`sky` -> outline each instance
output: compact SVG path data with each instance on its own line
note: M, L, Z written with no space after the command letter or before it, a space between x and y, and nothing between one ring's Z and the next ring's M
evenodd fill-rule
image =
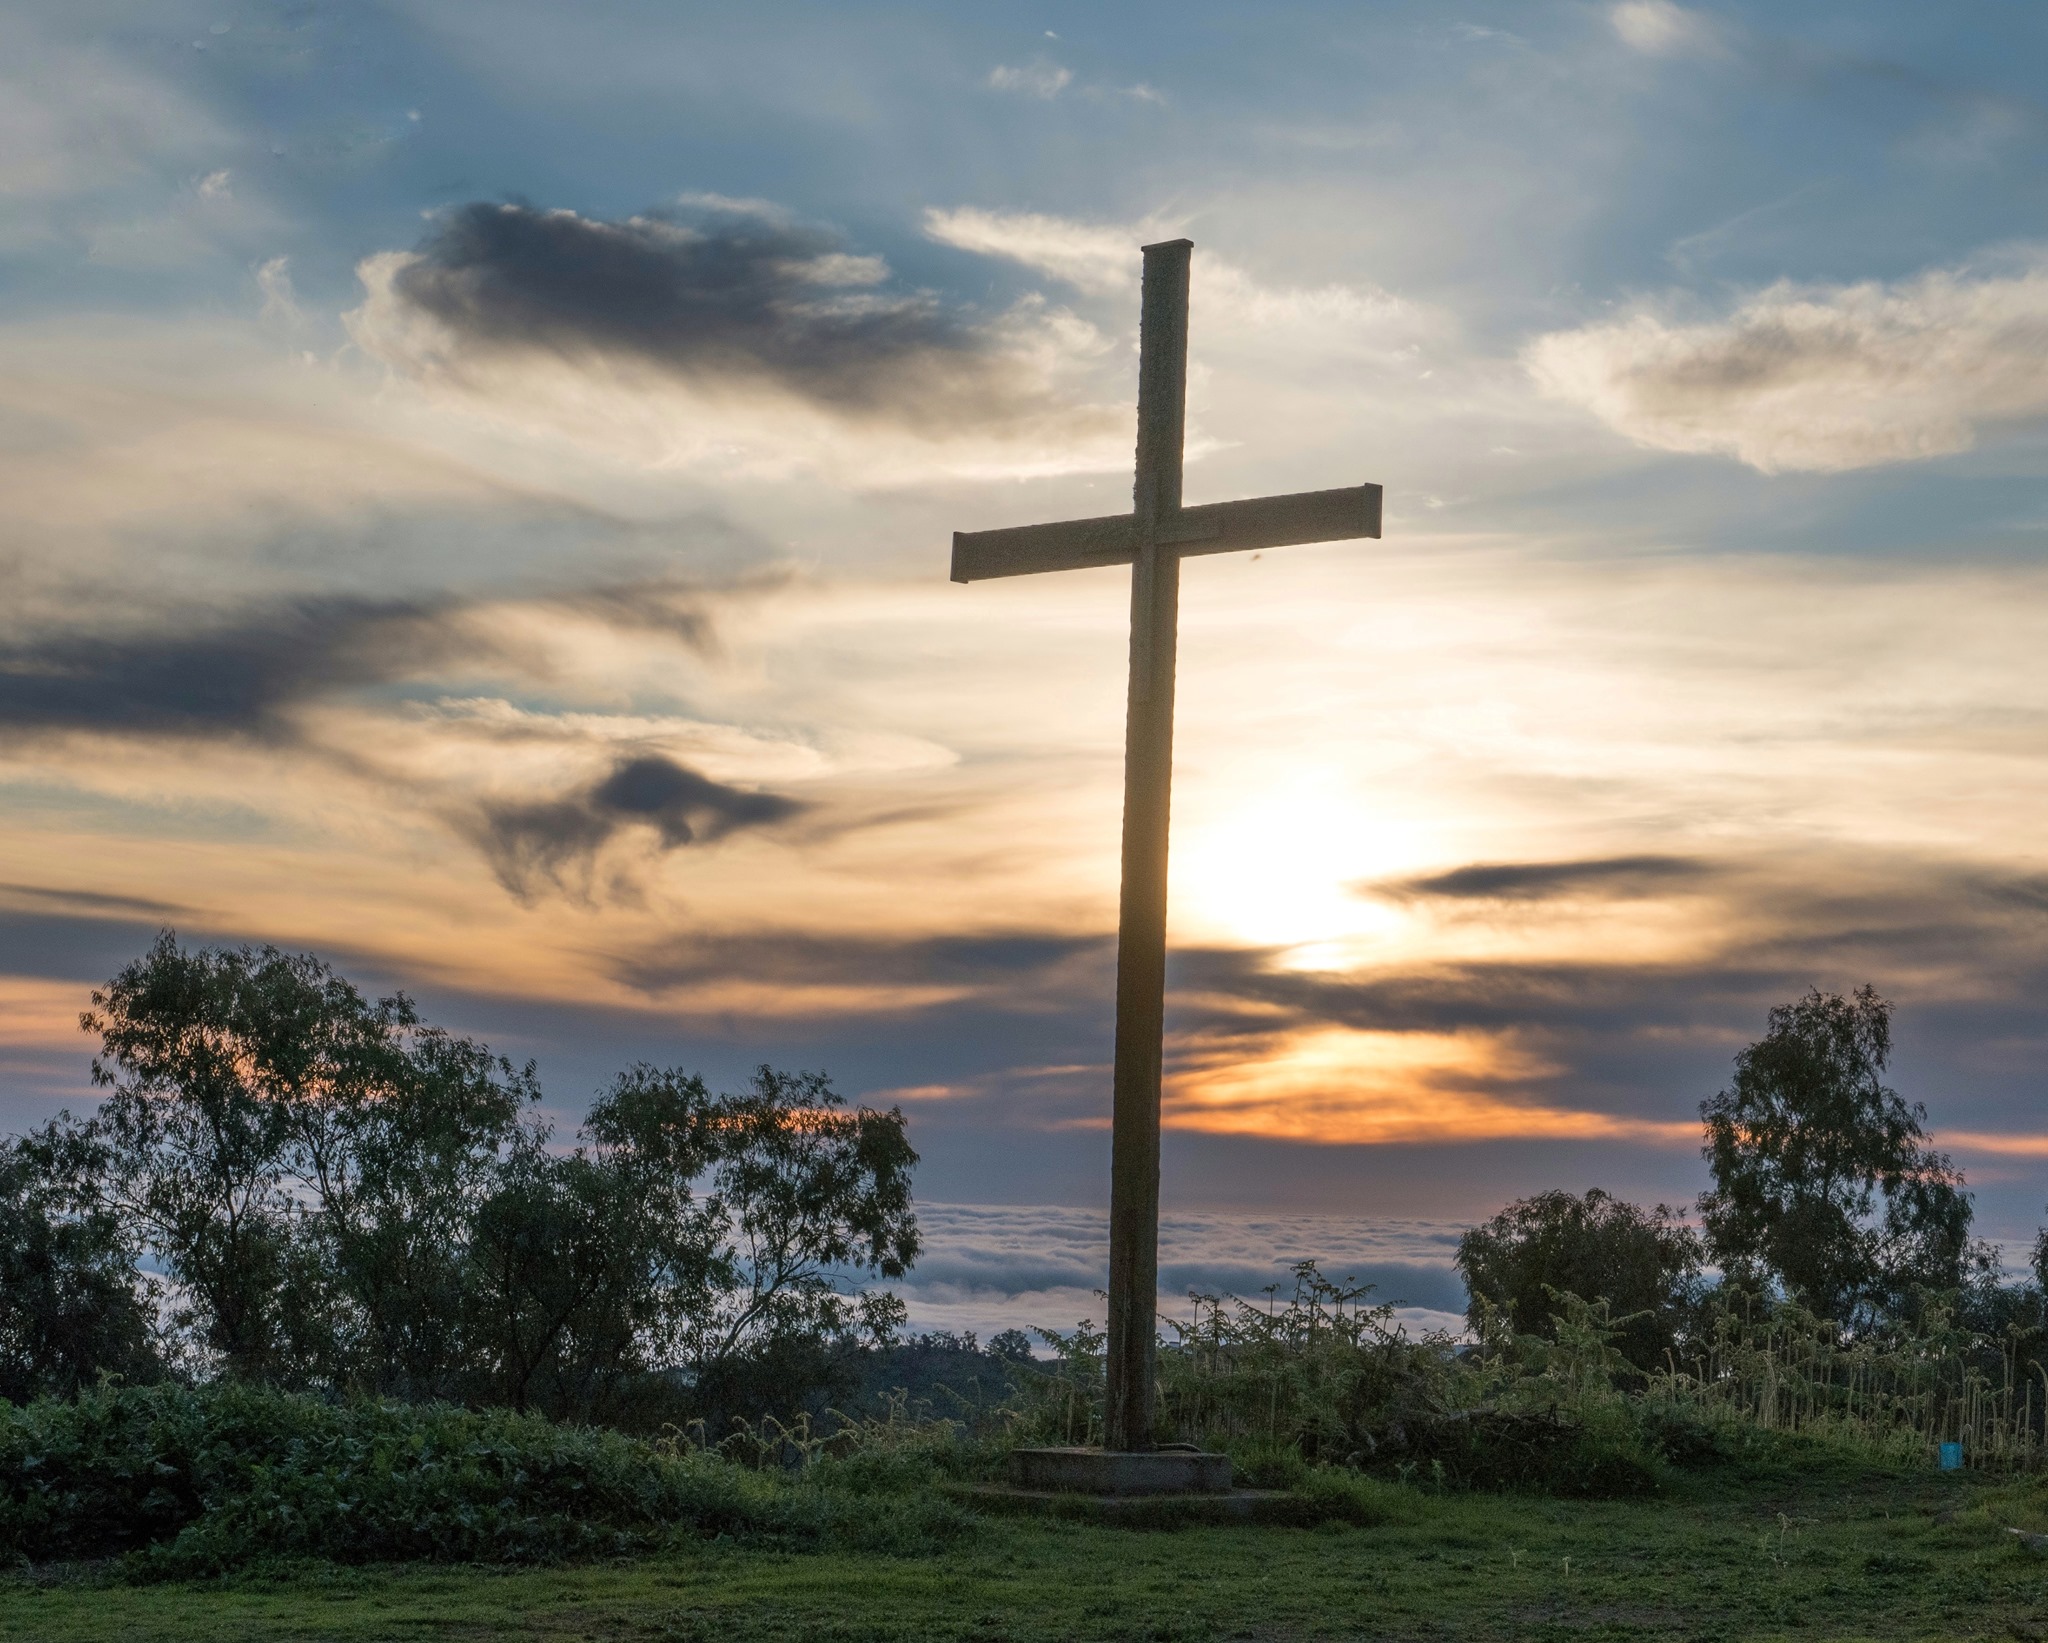
M980 1328L1099 1314L1128 592L1120 569L951 585L950 532L1115 512L1129 505L1140 243L1193 240L1187 501L1381 483L1384 538L1193 560L1183 579L1173 830L1162 1284L1254 1290L1299 1257L1366 1275L1422 1318L1456 1313L1455 1231L1514 1197L1559 1186L1684 1205L1705 1185L1697 1115L1775 1003L1870 982L1897 1006L1894 1080L1968 1175L1987 1234L2028 1239L2047 1195L2048 511L2048 15L2013 4L846 5L80 2L0 8L0 1129L92 1103L78 1011L155 933L306 951L539 1069L563 1138L613 1073L646 1059L735 1083L756 1063L825 1068L848 1097L909 1113L931 1253L912 1281L913 1321Z

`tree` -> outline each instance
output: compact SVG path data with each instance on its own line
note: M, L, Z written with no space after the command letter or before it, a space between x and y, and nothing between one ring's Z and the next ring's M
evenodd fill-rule
M508 1157L539 1145L547 1133L528 1113L540 1095L532 1064L517 1069L479 1043L421 1024L403 996L379 1004L392 1023L375 1078L349 1082L294 1108L289 1163L317 1206L304 1225L321 1252L336 1306L343 1314L335 1374L363 1387L415 1397L460 1396L470 1368L465 1328L473 1231L480 1206L499 1190Z
M1732 1085L1701 1104L1714 1187L1699 1200L1711 1252L1731 1276L1781 1288L1812 1311L1855 1329L1910 1308L1917 1288L1956 1289L1988 1258L1969 1238L1972 1210L1961 1173L1928 1143L1924 1105L1908 1103L1881 1080L1890 1060L1892 1006L1867 985L1849 997L1817 991L1770 1011L1766 1035L1738 1054Z
M552 1155L540 1134L524 1141L507 1161L469 1230L466 1301L469 1348L467 1394L472 1400L538 1410L556 1418L594 1419L619 1383L657 1365L651 1353L661 1298L648 1253L659 1232L648 1225L626 1181L580 1151L564 1158Z
M516 1069L480 1044L425 1025L402 994L372 1002L316 958L268 949L183 949L170 932L100 991L82 1024L102 1039L93 1076L111 1092L87 1130L103 1206L129 1243L158 1257L184 1298L171 1321L219 1373L291 1384L508 1403L558 1416L592 1418L651 1377L709 1385L774 1359L770 1390L795 1394L831 1345L861 1335L883 1340L903 1315L900 1301L861 1287L862 1275L900 1276L919 1250L909 1179L916 1160L901 1111L848 1110L824 1075L760 1069L739 1095L715 1095L693 1074L636 1066L593 1105L576 1148L563 1153L532 1111L539 1094L532 1066Z
M471 1337L484 1396L585 1419L612 1411L652 1374L683 1370L704 1413L784 1406L833 1373L834 1344L859 1335L883 1339L901 1316L900 1303L849 1282L863 1272L900 1276L918 1249L907 1183L915 1160L900 1112L848 1111L823 1074L785 1074L764 1066L739 1095L714 1095L700 1076L642 1065L628 1071L591 1107L574 1152L556 1155L537 1131L512 1152L476 1218L471 1241Z
M455 1288L469 1209L536 1092L531 1066L518 1072L480 1045L424 1027L403 994L371 1002L316 958L266 949L183 949L170 931L94 996L81 1026L102 1038L92 1077L110 1091L90 1129L104 1156L101 1191L136 1243L156 1254L185 1295L176 1320L226 1373L292 1384L365 1380L375 1387L429 1392L460 1360Z
M902 1277L921 1249L909 1184L917 1160L901 1110L848 1109L824 1073L784 1073L764 1064L739 1094L713 1096L699 1077L645 1066L631 1068L595 1106L584 1126L598 1158L633 1180L657 1210L651 1221L669 1230L654 1252L667 1292L661 1310L672 1360L689 1367L707 1411L759 1413L803 1380L833 1373L825 1348L838 1341L888 1342L905 1313L894 1294L861 1287L860 1277Z
M0 1399L21 1403L40 1395L67 1396L111 1373L132 1380L156 1379L161 1369L152 1338L150 1309L138 1289L137 1273L115 1217L98 1202L92 1187L100 1160L84 1131L66 1118L24 1137L0 1139Z
M1696 1294L1702 1262L1702 1240L1665 1205L1650 1212L1594 1188L1581 1196L1554 1190L1512 1203L1487 1222L1463 1233L1454 1259L1471 1297L1467 1315L1476 1330L1489 1307L1518 1334L1553 1336L1562 1293L1609 1304L1609 1315L1621 1326L1614 1343L1638 1369L1659 1366Z
M777 1337L857 1331L885 1340L901 1320L900 1302L871 1292L846 1293L834 1269L901 1278L920 1252L920 1236L911 1207L910 1178L918 1156L908 1143L906 1121L899 1108L883 1113L864 1108L849 1112L823 1073L782 1073L764 1064L741 1095L724 1097L717 1116L718 1148L713 1180L724 1236L718 1259L723 1282L710 1309L692 1320L693 1359L704 1367Z

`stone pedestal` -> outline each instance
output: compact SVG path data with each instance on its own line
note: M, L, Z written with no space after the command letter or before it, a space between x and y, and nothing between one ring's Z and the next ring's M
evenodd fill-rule
M1010 1457L1010 1481L1020 1489L1112 1496L1138 1496L1184 1494L1229 1494L1233 1470L1228 1455L1175 1447L1148 1451L1109 1451L1097 1448L1065 1447L1016 1450Z

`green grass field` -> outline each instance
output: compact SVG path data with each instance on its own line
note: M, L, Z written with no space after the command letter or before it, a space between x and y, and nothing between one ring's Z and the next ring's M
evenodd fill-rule
M1430 1639L2048 1638L2048 1559L2004 1531L2048 1528L2037 1485L1834 1467L1817 1460L1774 1476L1686 1480L1658 1499L1615 1503L1405 1492L1391 1525L1137 1530L1041 1519L989 1518L959 1546L924 1558L878 1558L711 1543L615 1563L523 1570L425 1565L344 1569L305 1565L204 1584L129 1585L111 1568L33 1571L0 1588L0 1638L54 1643L218 1639L666 1639L729 1643L758 1639L1318 1638L1351 1636Z

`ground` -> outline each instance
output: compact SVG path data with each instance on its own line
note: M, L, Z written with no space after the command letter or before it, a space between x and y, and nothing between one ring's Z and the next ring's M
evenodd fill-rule
M111 1569L33 1571L0 1588L0 1639L45 1643L289 1639L619 1639L733 1643L770 1639L885 1640L1343 1638L1485 1639L2048 1638L2048 1558L2005 1530L2045 1527L2034 1487L1952 1476L1819 1473L1760 1484L1696 1483L1647 1501L1595 1502L1414 1493L1396 1523L1378 1527L1130 1529L1035 1519L995 1518L955 1549L919 1559L808 1554L717 1544L610 1564L514 1571L452 1567L299 1568L201 1585L128 1585Z

